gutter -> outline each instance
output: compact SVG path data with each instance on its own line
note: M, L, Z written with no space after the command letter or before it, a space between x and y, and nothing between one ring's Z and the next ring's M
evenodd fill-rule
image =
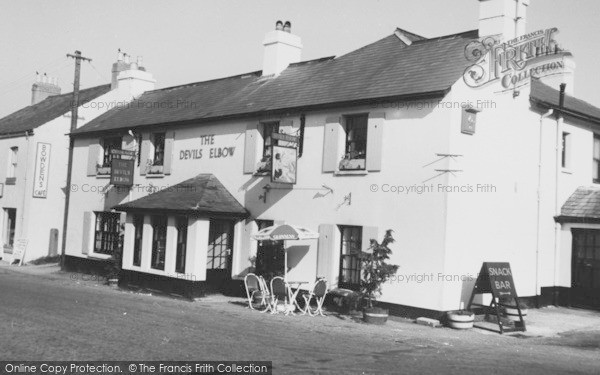
M563 106L562 110L560 104L558 106L554 104L533 98L529 99L534 103L547 108L550 109L560 110L564 114L577 118L595 123L596 125L600 125L600 118L590 116L583 113L566 109Z
M28 130L21 132L10 133L0 134L0 139L5 139L23 137L27 137L32 136L34 135L34 131L31 129L32 130Z
M266 109L228 115L206 117L187 120L137 125L131 125L119 127L85 131L78 131L84 129L85 125L75 132L67 134L72 137L84 136L88 137L100 134L104 135L110 133L120 133L129 130L150 129L157 127L189 125L196 125L218 121L244 119L265 116L284 115L296 112L313 111L327 109L361 105L372 105L374 110L380 104L392 101L406 102L418 100L426 100L442 98L450 91L450 87L446 89L417 94L398 95L394 96L346 101L293 107L269 110Z
M564 106L565 92L566 84L561 82L560 86L559 109L557 114L556 133L556 153L555 157L556 161L555 170L555 216L560 216L561 212L559 191L561 163L561 155L562 147L561 142L562 138L561 134L564 118L563 110ZM553 297L554 305L558 307L558 293L556 289L558 282L557 277L558 279L558 255L560 250L561 228L561 224L555 221L555 237L554 260L554 288Z
M538 308L540 304L539 298L541 293L540 291L539 270L540 244L541 216L541 208L542 170L543 141L543 123L544 119L550 116L554 113L554 109L549 109L545 114L540 115L539 132L539 139L538 162L538 175L537 198L537 206L536 229L536 249L535 262L536 266L535 273L536 304Z

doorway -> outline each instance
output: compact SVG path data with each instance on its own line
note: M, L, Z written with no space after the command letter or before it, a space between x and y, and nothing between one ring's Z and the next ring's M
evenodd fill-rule
M11 253L14 245L16 222L16 208L4 208L4 225L2 234L3 244L3 251L7 253Z
M572 229L572 268L571 277L572 281L571 296L571 304L576 306L600 308L600 229Z
M206 281L214 286L221 287L226 282L231 280L231 268L233 252L233 234L234 222L227 220L219 220L213 219L210 220L208 248L207 255L207 260Z

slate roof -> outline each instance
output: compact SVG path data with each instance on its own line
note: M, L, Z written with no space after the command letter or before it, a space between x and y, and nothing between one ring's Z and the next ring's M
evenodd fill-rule
M20 133L34 129L66 113L71 109L72 97L72 93L60 94L62 95L51 96L34 105L27 106L1 119L0 120L0 135ZM80 90L80 101L82 105L110 91L110 84Z
M130 202L118 205L112 208L121 211L142 211L147 210L176 213L191 214L197 214L201 216L216 217L233 217L244 218L249 216L248 212L223 185L213 174L200 174L195 177L165 189Z
M138 100L123 108L116 108L100 116L77 130L74 134L136 128L158 124L198 123L220 119L241 117L267 113L282 113L292 109L312 109L359 103L369 103L374 100L409 99L443 96L460 77L470 62L464 57L464 48L471 41L477 39L478 31L474 31L431 39L427 39L398 29L407 38L413 42L409 46L394 34L340 57L333 57L292 64L277 77L261 77L261 71L242 75L146 92Z
M549 109L559 109L559 105L560 91L545 84L538 80L533 79L531 85L531 90L530 99L535 103ZM564 109L566 113L571 115L598 123L600 123L600 108L581 100L567 94L565 94Z
M590 187L579 187L567 200L561 208L561 215L555 219L560 222L596 222L600 221L600 188Z

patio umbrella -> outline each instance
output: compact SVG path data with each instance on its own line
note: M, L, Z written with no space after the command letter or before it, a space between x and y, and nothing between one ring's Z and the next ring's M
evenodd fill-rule
M311 230L298 226L286 224L281 224L264 228L252 236L255 240L262 241L271 240L269 241L286 240L294 240L317 239L319 238L319 233L311 231ZM284 250L284 278L287 282L287 250Z

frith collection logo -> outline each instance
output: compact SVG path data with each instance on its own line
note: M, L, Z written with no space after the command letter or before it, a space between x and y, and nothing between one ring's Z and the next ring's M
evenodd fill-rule
M559 31L557 27L544 30L539 30L502 43L497 37L490 36L470 43L465 47L465 57L474 63L465 70L463 77L466 84L474 88L481 87L499 80L504 89L507 90L527 84L530 77L538 78L558 73L564 69L564 51L560 50L557 43L552 36Z

